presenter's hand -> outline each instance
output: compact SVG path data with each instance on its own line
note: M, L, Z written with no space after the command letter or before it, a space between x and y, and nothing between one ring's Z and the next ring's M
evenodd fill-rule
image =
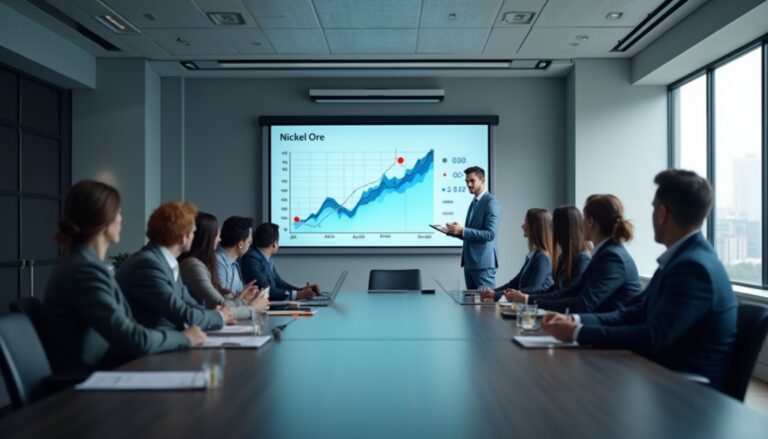
M507 288L504 294L507 301L512 302L523 303L527 303L528 295L521 292L515 289Z
M576 329L577 324L569 319L565 320L559 320L546 324L542 321L542 329L550 333L555 338L564 342L573 342L573 335Z
M309 285L297 291L297 300L307 300L311 299L316 295L311 285Z
M197 346L202 344L207 341L207 335L197 326L191 326L182 332L190 341L192 346Z
M233 325L237 323L236 317L232 311L227 305L222 306L220 305L215 308L222 314L225 324L229 325Z
M459 224L455 222L454 223L448 224L447 227L447 233L453 235L462 236L464 228Z

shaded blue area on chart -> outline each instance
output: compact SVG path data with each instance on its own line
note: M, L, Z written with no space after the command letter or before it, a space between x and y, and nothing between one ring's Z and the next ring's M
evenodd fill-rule
M340 205L338 201L330 197L326 198L317 212L294 225L292 233L311 232L334 233L390 233L405 232L409 233L430 231L428 224L433 223L434 159L434 150L430 150L425 156L420 158L402 177L388 177L384 175L376 186L365 190L356 204L350 208Z

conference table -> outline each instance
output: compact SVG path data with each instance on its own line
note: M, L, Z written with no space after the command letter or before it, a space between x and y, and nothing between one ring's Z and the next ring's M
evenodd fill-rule
M496 306L461 306L445 293L370 294L359 291L343 291L332 306L320 308L315 316L298 318L285 328L280 341L273 340L258 350L227 349L223 385L220 389L177 391L86 391L64 390L0 420L0 435L4 438L28 437L101 438L239 438L244 437L399 438L422 437L453 438L477 437L586 438L768 438L768 417L707 387L692 382L629 351L581 349L523 349L510 340L518 331L513 320L503 319ZM123 366L121 370L200 370L206 351L195 349L143 357ZM291 317L270 317L270 327L288 322Z

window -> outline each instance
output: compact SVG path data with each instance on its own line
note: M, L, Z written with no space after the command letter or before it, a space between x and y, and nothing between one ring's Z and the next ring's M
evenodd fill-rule
M763 65L766 42L762 41L759 46L748 46L694 74L692 78L670 87L672 165L694 171L709 178L715 188L715 204L707 223L708 235L733 282L766 288L768 284L763 237L766 233L764 176L765 172L766 137L764 133L766 94L763 86L766 76Z

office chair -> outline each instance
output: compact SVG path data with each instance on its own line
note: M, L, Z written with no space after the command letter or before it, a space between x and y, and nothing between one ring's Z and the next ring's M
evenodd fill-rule
M40 337L41 333L41 324L42 320L43 304L41 300L35 297L24 298L15 300L10 303L10 311L13 313L22 313L28 317Z
M736 342L732 359L730 381L727 385L726 393L736 399L743 401L753 372L756 361L768 331L768 306L745 302L739 304L738 310L737 333Z
M371 270L369 276L368 290L421 290L421 277L419 269L409 269L405 270Z
M28 317L20 313L15 313L0 318L0 370L5 379L12 406L16 409L23 407L32 402L41 398L47 394L49 386L45 380L53 374L47 357L39 338Z

